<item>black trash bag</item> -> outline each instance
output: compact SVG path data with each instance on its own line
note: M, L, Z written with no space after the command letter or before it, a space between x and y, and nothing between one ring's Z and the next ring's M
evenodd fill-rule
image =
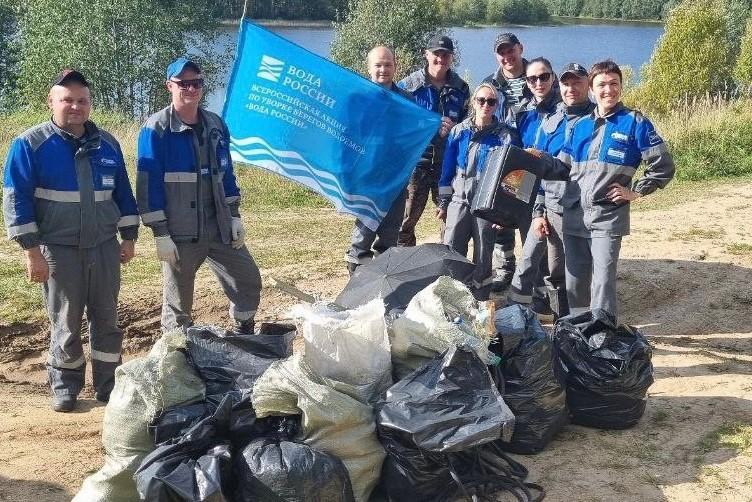
M182 435L197 423L206 417L212 414L216 411L216 407L204 401L201 401L185 405L181 405L166 409L147 427L155 445L159 445Z
M497 500L500 492L510 492L518 501L527 502L541 501L545 495L542 486L524 481L529 473L523 465L513 460L500 450L497 442L486 443L464 451L444 453L432 452L416 448L405 433L393 429L379 428L379 437L387 453L382 467L379 490L387 495L390 502L423 502L454 501L460 498L469 499L474 496L484 500Z
M605 310L598 309L576 316L570 316L560 319L556 326L554 342L563 368L566 372L567 401L573 423L607 429L622 429L634 426L644 413L647 400L647 390L653 382L652 349L646 338L635 328L624 325L617 327L613 316Z
M383 401L378 404L377 422L379 429L390 429L404 432L415 447L429 451L440 452L459 451L504 437L510 439L514 424L514 416L505 403L493 382L486 366L471 348L463 346L449 349L386 390Z
M569 419L566 405L565 376L561 372L551 337L547 334L533 312L519 305L513 305L495 312L495 323L497 336L490 346L490 350L502 358L500 366L503 379L503 398L514 414L516 419L514 432L510 442L499 441L499 446L506 451L523 454L539 453Z
M352 502L354 498L348 471L340 459L332 455L312 448L304 443L294 442L278 437L265 437L250 442L234 460L234 473L236 484L234 495L236 501L275 502L333 501Z
M230 492L229 484L231 480L231 463L230 442L220 438L226 438L232 402L228 397L220 405L214 413L195 424L183 436L160 445L143 459L134 476L137 490L141 499L149 502L200 501L223 502L229 500L227 496Z
M218 395L222 396L233 390L251 390L258 377L276 360L283 359L292 355L292 342L295 336L296 330L294 325L264 323L261 327L257 335L236 335L214 327L192 327L187 329L187 358L205 383L207 396Z

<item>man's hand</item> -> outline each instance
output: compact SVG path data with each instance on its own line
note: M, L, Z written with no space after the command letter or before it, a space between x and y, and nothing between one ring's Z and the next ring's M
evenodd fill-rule
M231 246L235 249L239 249L243 247L244 243L245 234L245 230L241 218L237 217L232 217L231 228L231 238L232 236Z
M439 134L441 138L445 138L447 136L451 129L456 123L451 119L447 117L442 117L441 126L439 130Z
M613 183L608 186L609 190L606 195L606 197L615 203L626 202L630 202L642 196L642 195L637 192L635 192L628 188L623 186L618 183Z
M550 233L549 227L547 221L544 217L535 217L532 221L532 227L536 236L539 238L547 237Z
M437 207L436 210L436 217L442 221L446 221L447 211L446 209L442 209L441 207Z
M504 227L501 225L494 223L492 223L491 226L492 229L498 232L502 231Z
M177 248L174 242L168 234L164 236L155 237L155 241L157 249L157 253L159 260L163 261L174 267L179 259Z
M127 264L135 255L135 240L122 240L120 247L120 264Z
M49 265L42 253L39 245L24 251L26 260L27 279L32 282L43 283L49 279Z

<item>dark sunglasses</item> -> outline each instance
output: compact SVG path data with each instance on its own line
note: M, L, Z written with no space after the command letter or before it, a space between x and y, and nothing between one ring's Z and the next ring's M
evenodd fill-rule
M204 79L198 78L199 79L176 80L170 80L174 83L181 89L186 90L192 87L195 89L199 89L203 88L204 84Z
M475 99L478 104L482 106L488 104L488 106L494 106L498 103L498 99L494 98L493 98L476 97Z
M526 76L526 81L531 84L535 84L539 79L541 81L540 82L544 83L548 82L552 75L552 73L548 72L547 72L537 75Z

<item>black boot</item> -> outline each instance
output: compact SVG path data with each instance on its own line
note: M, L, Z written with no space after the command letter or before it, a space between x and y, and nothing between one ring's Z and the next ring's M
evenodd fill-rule
M348 262L347 263L347 267L349 275L352 276L355 271L359 265L359 264Z
M234 328L233 330L235 334L240 335L255 335L255 322L253 319L243 320L244 321L235 320Z

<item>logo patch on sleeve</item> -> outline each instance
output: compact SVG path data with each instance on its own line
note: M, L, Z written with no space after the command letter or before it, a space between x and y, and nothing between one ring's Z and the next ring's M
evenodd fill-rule
M104 188L114 188L115 186L115 179L114 175L103 174L101 177L101 181L103 189Z
M101 158L100 161L101 164L107 166L114 166L118 163L115 160L107 158Z
M658 135L657 131L654 130L649 132L648 137L649 144L652 146L662 143L663 143L663 141L659 134Z
M613 132L610 137L614 140L622 142L627 142L629 138L626 134L618 132Z

